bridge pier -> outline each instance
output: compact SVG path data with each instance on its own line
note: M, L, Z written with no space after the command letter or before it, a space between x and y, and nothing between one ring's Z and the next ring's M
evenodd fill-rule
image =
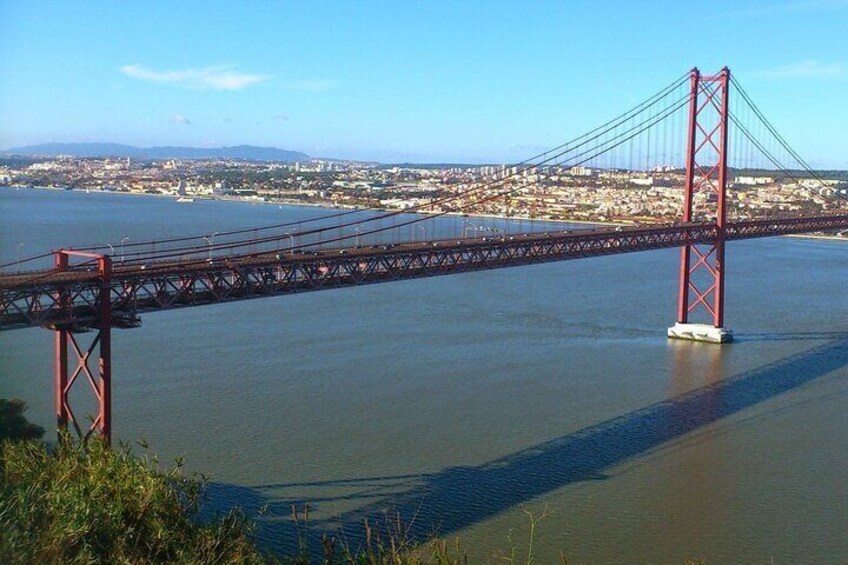
M715 241L710 246L687 243L681 250L677 323L666 332L669 338L720 344L732 341L732 332L724 326L726 210L727 160L730 71L725 67L718 75L703 77L697 68L692 70L690 76L691 83L683 214L683 222L688 224L703 218L714 219L716 230ZM713 323L694 323L689 319L693 312L705 317ZM697 195L701 197L698 211L693 210ZM710 209L714 201L715 209Z
M708 324L686 323L678 323L668 329L667 334L669 338L696 341L719 344L728 343L732 341L733 337L732 330L722 327L716 327Z
M70 322L49 326L54 332L54 399L58 430L65 430L71 425L79 437L86 441L96 431L108 445L111 440L111 424L112 420L111 399L112 366L111 361L111 336L112 324L111 301L111 257L104 255L86 254L79 252L60 250L55 254L55 264L58 270L66 270L69 265L69 255L82 255L96 261L99 278L99 289L93 298L97 309L96 320L79 323ZM71 405L70 395L77 381L82 379L88 382L95 398L97 413L91 416L90 423L83 429L83 424ZM55 299L62 307L71 308L73 301L67 288L60 288ZM96 333L87 346L78 336L96 329ZM88 364L96 352L97 367L94 371ZM69 371L69 352L75 364L73 371Z
M107 325L99 328L91 341L86 346L79 337L85 331L59 326L54 328L55 342L54 395L58 430L73 427L78 436L85 440L96 432L108 443L111 437L111 326ZM74 411L71 404L70 394L78 380L88 381L96 401L96 413L91 415L91 422L86 425ZM69 351L75 365L74 371L69 371ZM94 357L98 360L95 370L89 364Z

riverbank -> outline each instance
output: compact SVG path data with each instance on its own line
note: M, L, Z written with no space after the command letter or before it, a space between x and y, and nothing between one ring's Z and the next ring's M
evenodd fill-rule
M451 212L441 213L400 210L380 207L363 207L326 203L285 200L268 200L230 196L217 196L213 197L197 196L192 203L201 203L205 201L237 202L246 204L311 208L346 211L356 211L382 213L414 214L422 216L445 217L464 217L506 221L551 223L575 225L623 227L634 225L630 222L594 221L584 220L533 218L525 216L507 216L492 214ZM178 196L172 195L92 189L81 190L56 187L9 185L1 188L18 189L46 190L60 192L64 191L120 195L152 197L173 200L176 204Z
M843 242L848 241L848 237L844 236L823 235L809 234L790 234L781 237L793 238L808 239L814 239L834 241L841 241Z
M535 222L570 225L621 227L634 226L632 222L597 221L581 220L531 218L524 216L507 216L492 214L465 214L457 212L451 212L440 214L415 211L407 211L384 208L372 208L321 203L284 200L278 200L272 201L231 196L218 196L216 197L195 197L194 203L201 203L205 201L212 201L235 202L247 204L326 209L330 210L359 211L363 212L413 214L422 216L463 217L502 221L523 222ZM57 187L39 187L8 185L0 188L44 190L61 192L66 191L135 196L139 196L169 199L177 203L176 196L172 195L90 189L84 191ZM779 237L836 241L848 241L848 237L832 235L810 234L790 234Z

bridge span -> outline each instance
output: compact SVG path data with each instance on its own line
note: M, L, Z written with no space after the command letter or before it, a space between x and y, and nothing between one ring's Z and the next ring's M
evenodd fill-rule
M99 266L68 267L0 276L0 331L36 326L47 327L67 326L79 330L100 326L102 307L109 307L111 326L131 327L139 324L138 314L225 302L533 264L701 244L715 244L720 230L715 224L695 223L681 225L615 228L508 235L493 237L347 247L318 251L300 250L218 257L208 260L163 261L125 267L104 255ZM848 229L848 215L734 222L725 226L725 241L844 229ZM99 301L104 288L108 295L108 306ZM56 253L60 256L75 253L61 250Z

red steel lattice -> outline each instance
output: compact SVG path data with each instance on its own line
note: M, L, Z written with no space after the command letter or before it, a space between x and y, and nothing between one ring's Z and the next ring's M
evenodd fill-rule
M61 250L55 254L57 270L69 268L69 256L80 256L97 263L97 289L89 294L96 296L94 304L96 314L90 323L84 326L68 321L51 324L54 334L54 401L58 428L64 429L71 425L80 437L86 439L96 431L108 442L111 437L111 333L112 324L111 277L112 265L109 256ZM79 414L75 413L70 398L72 390L81 377L88 383L96 402L97 412L85 428ZM73 309L74 296L80 296L79 292L74 293L68 286L62 285L54 290L54 303ZM97 331L86 348L77 336L92 329ZM69 346L76 363L74 371L69 374ZM97 369L93 371L89 363L96 351L98 360Z
M697 68L691 71L690 113L687 146L686 178L684 188L683 222L696 221L695 204L697 195L702 195L702 208L697 215L699 221L708 221L716 226L716 239L708 246L686 245L681 248L681 260L678 311L678 323L688 323L693 313L705 315L716 328L724 325L724 297L726 222L728 103L730 71L725 67L717 76L702 76ZM707 209L714 200L715 210Z

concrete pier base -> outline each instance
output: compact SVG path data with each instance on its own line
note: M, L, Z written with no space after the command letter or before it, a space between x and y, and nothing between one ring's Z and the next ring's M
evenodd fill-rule
M733 338L732 330L722 327L716 327L706 324L676 323L673 327L669 328L667 334L669 338L677 339L681 339L718 344L731 342Z

